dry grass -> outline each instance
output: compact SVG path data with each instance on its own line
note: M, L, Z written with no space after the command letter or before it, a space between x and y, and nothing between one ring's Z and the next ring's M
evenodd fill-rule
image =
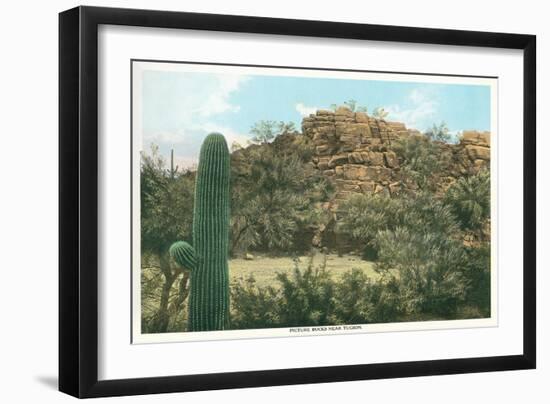
M239 258L229 260L229 272L231 281L248 278L251 274L255 278L258 286L270 286L277 287L276 273L291 273L294 268L294 263L292 258L288 257L270 257L258 256L251 260L247 260ZM365 271L369 277L376 279L380 276L374 271L374 263L366 261L357 256L345 255L341 257L330 254L327 257L327 263L326 268L335 278L339 278L342 274L355 268ZM304 256L298 257L300 269L305 269L309 262L310 257ZM317 266L322 264L324 256L322 254L318 254L313 257L313 265Z

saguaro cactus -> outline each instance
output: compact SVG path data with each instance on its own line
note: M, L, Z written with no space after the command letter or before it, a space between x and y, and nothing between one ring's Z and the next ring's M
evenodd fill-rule
M194 269L196 265L197 261L195 251L191 245L184 241L179 241L171 245L169 252L170 254L179 265L190 270Z
M227 327L229 311L228 240L230 205L229 185L230 181L230 159L226 139L220 134L214 133L207 136L201 148L195 187L195 196L193 222L193 247L182 241L174 243L170 249L171 254L178 264L191 269L191 285L189 307L189 331L221 330Z

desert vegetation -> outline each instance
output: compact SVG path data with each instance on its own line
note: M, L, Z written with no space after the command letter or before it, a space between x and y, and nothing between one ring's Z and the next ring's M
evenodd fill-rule
M230 182L227 199L231 206L226 229L219 227L217 242L204 233L204 243L215 250L227 240L226 251L218 260L211 280L204 279L206 290L194 276L196 240L200 220L192 213L205 215L210 202L201 200L202 213L197 213L198 171L175 168L163 159L154 145L141 156L142 332L149 333L187 331L210 329L243 329L342 324L357 324L488 317L490 312L490 176L486 167L453 176L449 175L448 130L444 122L417 136L404 136L392 141L391 150L399 161L398 179L393 186L403 192L353 192L335 205L336 183L314 164L315 144L291 125L280 122L258 122L252 129L253 141L248 145L233 145L229 157ZM210 305L207 312L193 306L193 290L198 290L201 301L209 301L209 292L223 297L221 306ZM382 109L377 120L386 118ZM353 109L367 111L353 103ZM204 250L198 256L209 254Z

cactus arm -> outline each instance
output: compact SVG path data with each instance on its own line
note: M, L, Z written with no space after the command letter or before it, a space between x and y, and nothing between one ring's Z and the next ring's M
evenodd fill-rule
M196 267L197 261L195 250L191 245L184 241L178 241L173 243L169 250L170 255L179 266L192 270Z

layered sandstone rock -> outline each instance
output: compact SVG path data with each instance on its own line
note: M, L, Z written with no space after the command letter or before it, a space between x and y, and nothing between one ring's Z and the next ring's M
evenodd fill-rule
M391 143L400 137L419 133L414 130L409 130L401 123L375 119L362 112L353 112L347 108L341 107L334 111L320 110L315 114L303 119L302 128L303 134L313 140L315 147L315 155L313 160L319 170L333 181L337 189L335 203L344 200L354 193L372 193L397 194L400 190L398 179L399 161L395 152L391 150Z
M336 206L354 194L367 193L378 193L394 196L402 192L414 192L413 185L405 184L400 173L400 158L391 147L397 139L410 136L422 136L420 132L414 129L408 129L403 123L387 121L373 118L362 112L354 112L345 107L339 107L336 111L320 110L302 120L302 133L313 141L315 151L313 159L316 168L334 183L337 191L333 203ZM449 175L441 177L441 186L443 191L460 176L474 173L483 167L488 167L490 159L490 132L465 131L458 144L441 144L441 157L446 163L445 172Z

